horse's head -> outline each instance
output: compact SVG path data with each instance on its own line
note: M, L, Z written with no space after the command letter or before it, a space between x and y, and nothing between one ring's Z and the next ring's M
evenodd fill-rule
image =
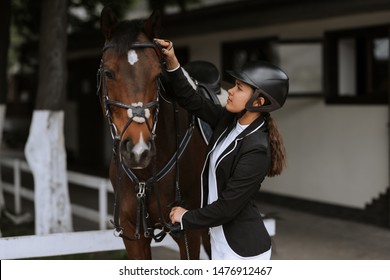
M146 20L123 21L119 22L110 8L104 8L101 14L101 26L105 39L103 54L99 71L98 90L101 100L103 111L107 118L113 138L118 142L119 155L128 168L139 169L148 166L155 151L152 139L154 135L158 111L159 85L159 78L161 71L161 49L152 41L157 35L160 24L159 14L154 13Z

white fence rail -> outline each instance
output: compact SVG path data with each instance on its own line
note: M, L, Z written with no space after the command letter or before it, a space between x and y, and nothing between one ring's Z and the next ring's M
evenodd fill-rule
M121 238L114 237L113 230L97 230L95 231L69 232L67 233L55 233L41 236L35 235L0 238L0 259L12 259L35 258L55 256L86 253L119 250L124 250L124 245ZM162 242L158 243L152 241L151 247L163 247L178 251L177 243L168 235ZM200 258L203 259L208 259L207 255L202 247Z
M78 204L72 203L72 213L77 216L99 224L99 229L103 230L107 228L107 223L112 217L108 214L107 201L108 193L114 193L110 181L106 178L98 177L84 174L72 171L68 171L68 182L79 186L95 190L97 190L99 194L99 202L98 211ZM14 210L15 214L22 214L22 199L24 198L31 201L34 201L34 192L29 188L21 186L22 179L21 181L22 172L32 173L26 161L18 159L2 158L0 160L0 165L13 169L13 183L3 182L0 177L0 182L4 191L14 195Z
M68 182L80 186L98 191L98 211L78 204L72 203L72 213L77 216L99 224L99 230L90 231L59 233L41 236L32 235L28 236L6 237L0 239L0 259L10 259L33 258L104 251L118 250L125 249L122 240L113 236L113 229L107 230L108 221L113 217L107 213L107 202L108 194L113 192L110 181L106 178L97 177L70 171L68 171ZM0 166L8 167L13 169L13 183L3 182L0 176L0 188L14 196L14 211L17 215L22 213L22 198L32 201L34 201L34 191L30 188L22 186L22 172L32 173L29 167L25 161L18 159L0 158ZM177 251L178 247L171 237L167 236L162 242L158 243L152 241L152 247L156 247L163 246ZM265 220L266 228L271 236L275 234L275 220L271 219ZM209 259L202 247L200 259Z

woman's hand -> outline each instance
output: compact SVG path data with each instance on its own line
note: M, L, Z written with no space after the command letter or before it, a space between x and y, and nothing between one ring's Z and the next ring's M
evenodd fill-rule
M187 210L181 207L173 207L169 215L169 217L171 221L173 224L182 222L181 221L181 218L182 216Z
M155 39L153 40L161 46L163 55L166 61L166 66L167 70L172 70L177 69L180 65L174 51L173 44L172 42L168 40L159 39Z

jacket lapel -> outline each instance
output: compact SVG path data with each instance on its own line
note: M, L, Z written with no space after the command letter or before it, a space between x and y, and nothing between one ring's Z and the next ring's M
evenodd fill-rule
M217 163L217 167L220 162L222 158L223 158L228 154L232 152L237 146L237 143L250 134L251 134L260 129L265 130L265 119L261 116L254 121L236 137L222 153L218 158ZM230 125L228 130L224 132L225 136L229 134L234 127L236 126L237 120L236 118L235 121ZM220 137L217 142L219 142L225 137Z

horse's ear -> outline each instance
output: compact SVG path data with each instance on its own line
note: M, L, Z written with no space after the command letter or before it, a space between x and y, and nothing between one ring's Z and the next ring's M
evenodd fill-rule
M155 38L159 37L159 33L161 28L161 15L159 11L158 10L154 10L153 12L147 20L145 20L144 28L147 35L151 40Z
M110 40L115 29L118 23L118 19L114 12L110 6L105 6L107 7L104 7L101 13L101 29L105 37L106 41Z

